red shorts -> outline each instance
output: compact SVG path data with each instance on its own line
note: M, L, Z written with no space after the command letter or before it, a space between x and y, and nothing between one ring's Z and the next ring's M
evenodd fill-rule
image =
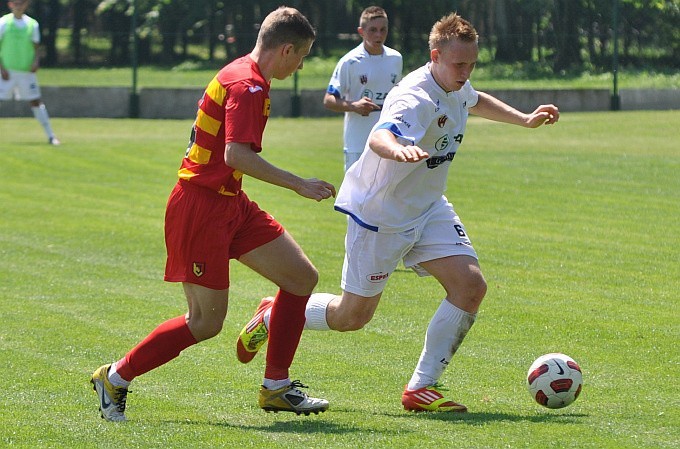
M275 239L284 233L283 227L270 215L262 210L241 191L237 196L225 196L186 181L179 181L171 193L167 204L165 222L165 237L167 253L167 259L164 280L171 282L189 282L213 289L221 290L229 288L229 260L238 258L244 254Z

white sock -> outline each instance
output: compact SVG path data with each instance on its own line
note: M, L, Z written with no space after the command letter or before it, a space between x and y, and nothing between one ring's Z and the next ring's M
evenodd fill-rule
M315 293L310 296L307 304L305 314L306 320L304 329L319 330L331 330L326 320L326 311L328 304L337 296L329 293ZM268 330L269 327L270 318L271 312L271 307L265 313L263 320Z
M44 104L40 104L39 106L35 107L31 107L34 116L40 123L44 129L47 135L50 139L56 136L55 135L51 127L48 113Z
M121 387L128 388L131 383L122 378L116 371L117 363L113 363L109 370L108 377L111 384L117 387Z
M418 363L411 379L408 384L408 389L414 390L433 385L438 381L476 319L476 315L464 311L444 299L432 318L427 330L423 349Z
M285 387L291 384L291 382L289 378L278 380L274 380L265 378L263 382L263 387L269 390L277 390L281 388Z
M311 295L306 307L305 314L306 320L304 329L318 330L322 330L326 331L330 329L326 319L327 308L329 303L336 298L336 295L328 293L315 293Z

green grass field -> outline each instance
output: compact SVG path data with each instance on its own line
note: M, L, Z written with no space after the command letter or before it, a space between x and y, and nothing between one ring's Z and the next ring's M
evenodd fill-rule
M162 282L164 262L163 221L165 203L188 138L191 121L71 119L52 120L63 145L49 147L35 119L0 119L0 164L5 174L0 186L0 386L0 447L33 448L437 448L680 448L679 339L680 249L680 112L565 113L556 126L530 130L471 118L462 148L451 168L448 193L475 244L490 288L477 321L442 380L471 411L467 415L411 414L402 410L399 396L415 365L429 318L444 295L434 281L400 269L390 282L374 319L364 330L352 333L305 332L291 374L311 386L310 393L330 399L331 410L314 417L264 413L256 406L257 391L262 378L264 357L240 366L234 354L234 340L263 295L274 293L273 285L236 263L232 264L231 308L221 335L185 351L178 359L135 380L128 398L128 424L113 424L100 419L88 376L100 365L118 359L160 322L186 312L181 286ZM319 291L337 291L342 263L345 218L332 210L332 202L317 203L249 178L243 182L249 195L277 217L298 240L321 272ZM339 186L342 174L341 119L271 119L266 133L264 157L303 176L323 178ZM576 403L562 410L545 410L531 400L523 382L527 369L536 356L553 351L565 352L582 364L585 389Z
M613 77L612 73L590 73L586 71L578 74L544 73L532 73L533 67L521 64L505 64L481 62L475 70L471 80L475 86L486 89L612 89ZM132 69L123 67L115 68L56 68L42 68L38 73L40 84L44 86L97 86L101 87L116 86L132 86ZM209 67L196 67L189 65L180 65L173 68L153 66L141 66L137 74L138 87L154 88L163 87L171 88L196 87L203 88L221 67L221 63L216 63ZM618 76L618 87L622 89L680 89L680 72L669 70L634 70L622 67ZM298 89L317 90L325 90L338 59L313 57L305 61L304 68L298 72ZM272 89L293 89L293 76L283 80L273 80Z

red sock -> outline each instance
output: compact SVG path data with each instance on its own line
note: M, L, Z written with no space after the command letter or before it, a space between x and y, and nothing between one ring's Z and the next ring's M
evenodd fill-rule
M279 290L271 311L269 330L269 340L266 355L266 365L264 377L268 379L277 380L289 378L289 370L299 343L305 322L305 308L310 295L302 296L297 296L287 292Z
M141 342L125 355L116 365L116 371L125 381L131 381L136 377L141 375L168 362L178 356L182 350L197 343L189 329L184 315L163 322Z

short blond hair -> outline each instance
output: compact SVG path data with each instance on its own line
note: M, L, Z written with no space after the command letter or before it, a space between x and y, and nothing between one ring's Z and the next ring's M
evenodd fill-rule
M275 48L282 44L292 43L296 50L308 44L316 38L316 33L313 27L305 16L296 9L291 7L281 6L266 16L259 29L256 45L265 50L270 50Z
M464 19L455 12L443 17L433 25L432 29L429 36L429 46L430 50L439 49L446 44L455 39L465 42L478 42L478 33L470 22Z
M382 8L378 6L369 6L363 10L360 17L359 26L362 28L366 27L369 22L374 19L379 18L383 18L388 19L386 11Z

